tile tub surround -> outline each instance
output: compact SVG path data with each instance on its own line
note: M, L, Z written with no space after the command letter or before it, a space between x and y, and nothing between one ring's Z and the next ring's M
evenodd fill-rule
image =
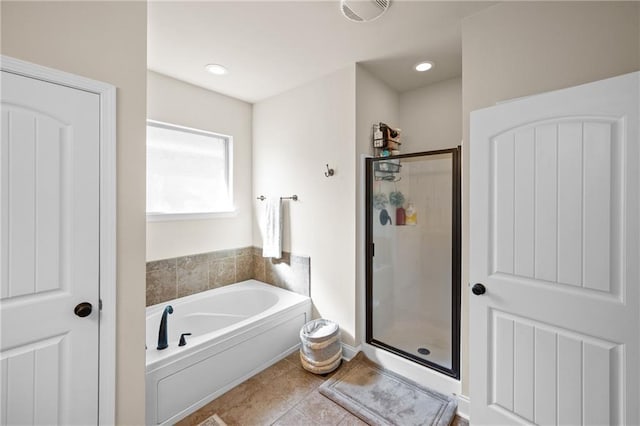
M308 296L310 292L310 258L283 253L282 259L262 258L262 248L252 247L238 248L147 262L146 267L146 305L149 306L211 289L251 279L255 279Z
M310 296L310 258L302 256L293 255L287 252L283 252L281 259L267 258L262 257L262 248L253 247L253 262L254 276L253 278L306 296Z

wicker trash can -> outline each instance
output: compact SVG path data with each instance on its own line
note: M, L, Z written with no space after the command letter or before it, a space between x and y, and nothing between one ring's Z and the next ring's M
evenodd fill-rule
M326 374L335 370L340 364L342 356L342 348L340 338L340 332L338 324L329 320L323 319L317 319L306 323L300 330L300 338L301 342L300 357L302 365L306 370L316 374Z

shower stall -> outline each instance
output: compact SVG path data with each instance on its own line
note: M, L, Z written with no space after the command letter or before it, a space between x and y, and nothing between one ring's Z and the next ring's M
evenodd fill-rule
M370 344L438 371L456 379L460 378L460 311L461 243L460 147L450 149L378 158L367 158L366 166L366 341Z

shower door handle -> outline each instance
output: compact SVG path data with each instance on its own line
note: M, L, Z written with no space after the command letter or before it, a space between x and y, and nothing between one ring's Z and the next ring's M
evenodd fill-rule
M486 292L486 288L483 284L479 283L476 283L472 288L472 290L473 294L477 295L481 295L485 293Z

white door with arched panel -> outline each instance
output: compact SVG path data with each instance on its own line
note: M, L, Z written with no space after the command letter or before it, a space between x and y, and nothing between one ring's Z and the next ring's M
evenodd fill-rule
M2 208L0 226L1 243L0 250L0 328L0 424L92 424L113 422L113 405L100 407L100 392L105 386L101 377L100 353L108 364L111 351L100 347L99 343L113 344L113 329L100 324L106 317L112 325L111 306L107 317L101 314L101 294L112 292L113 254L104 239L112 243L109 215L105 215L105 203L113 208L104 177L109 174L104 161L109 155L104 136L109 127L104 109L106 104L102 94L70 86L77 80L80 86L95 86L92 81L2 57L1 98L0 192ZM51 76L62 80L67 84L59 84L46 79ZM101 88L110 86L95 82Z
M470 168L470 371L471 424L514 424L599 425L640 423L639 389L640 323L640 227L639 122L640 73L634 73L501 104L471 113Z

